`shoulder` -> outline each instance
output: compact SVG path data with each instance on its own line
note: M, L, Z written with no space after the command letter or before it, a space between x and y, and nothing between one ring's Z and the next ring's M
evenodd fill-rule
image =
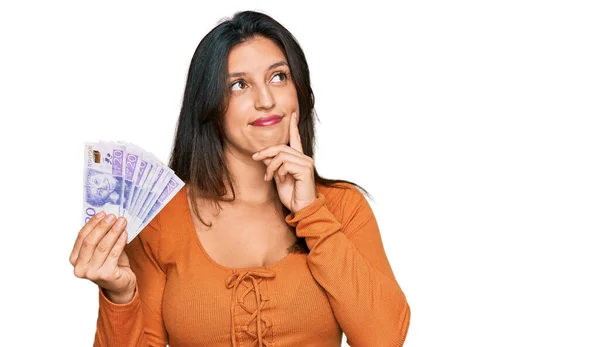
M184 185L162 209L158 214L157 217L160 221L161 227L166 228L174 224L179 225L183 219L183 218L189 209L189 207L186 190L188 188Z
M339 183L332 187L323 186L319 185L317 189L319 193L323 194L325 198L327 208L337 217L339 221L343 223L355 217L357 213L364 211L368 214L372 214L370 205L366 197L358 187L348 183Z
M165 205L159 212L138 235L142 240L146 240L153 245L157 245L161 243L161 238L164 237L165 230L172 230L175 226L180 226L185 219L183 218L188 209L187 198L185 191L186 187L184 186Z
M324 195L328 202L347 204L362 203L367 201L364 195L361 190L354 185L347 183L341 182L343 183L338 183L333 186L328 186L318 185L317 190Z
M138 254L143 253L151 256L162 266L177 253L176 250L189 243L184 237L188 234L185 233L186 221L186 214L189 210L184 186L159 212L130 243L127 248L129 253L134 257Z

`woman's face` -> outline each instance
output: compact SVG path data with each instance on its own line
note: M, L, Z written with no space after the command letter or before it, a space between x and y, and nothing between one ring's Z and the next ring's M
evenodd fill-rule
M233 47L228 58L228 84L230 91L228 109L224 116L225 145L229 151L238 154L250 156L254 153L272 145L289 143L289 124L292 112L298 112L298 101L296 89L291 77L290 70L284 54L275 43L260 36ZM251 124L258 118L272 115L281 116L281 121L275 124L259 126Z

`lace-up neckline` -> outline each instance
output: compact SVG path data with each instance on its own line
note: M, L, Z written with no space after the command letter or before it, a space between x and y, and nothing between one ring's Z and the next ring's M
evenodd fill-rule
M231 309L230 307L231 319L231 331L232 347L238 347L235 328L235 308L237 304L251 316L246 320L242 330L255 339L250 347L254 347L257 342L259 347L268 347L272 345L263 340L268 331L271 326L268 321L264 320L262 314L262 310L265 304L269 300L268 296L260 292L259 284L264 278L275 278L275 272L267 269L257 269L253 270L248 270L240 272L235 272L226 280L226 287L232 290ZM253 291L256 302L256 309L254 312L244 304L244 298ZM247 288L239 295L237 294L239 286L243 283ZM249 329L253 321L256 325L256 334ZM247 282L251 282L249 287L244 284Z

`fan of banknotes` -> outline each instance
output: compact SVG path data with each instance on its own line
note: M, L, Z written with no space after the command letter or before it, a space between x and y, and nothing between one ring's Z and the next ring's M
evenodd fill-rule
M107 142L101 141L97 143L86 142L84 155L83 224L100 211L117 216L124 216L127 220L128 244L143 229L174 196L185 184L175 173L152 154L131 143L121 142Z

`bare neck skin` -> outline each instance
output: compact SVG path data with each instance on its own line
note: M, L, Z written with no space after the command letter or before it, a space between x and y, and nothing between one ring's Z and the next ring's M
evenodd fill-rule
M251 154L240 153L234 150L229 150L226 146L225 150L226 164L232 177L236 195L235 201L227 204L248 206L277 205L281 204L277 196L276 188L272 181L265 182L264 177L266 170L266 165L261 161L256 161L251 158ZM227 198L234 196L227 185Z

